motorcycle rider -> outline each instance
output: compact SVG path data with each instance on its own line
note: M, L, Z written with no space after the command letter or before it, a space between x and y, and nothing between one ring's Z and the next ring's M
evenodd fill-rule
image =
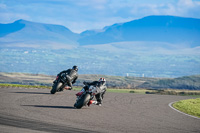
M65 70L59 73L58 75L59 77L62 73L66 73L66 77L67 81L66 79L67 83L68 84L66 85L70 87L66 87L64 88L67 89L72 90L73 88L72 84L74 84L78 78L78 68L75 64L72 68L72 69Z
M98 92L95 96L95 97L97 101L93 100L90 100L88 104L89 107L92 103L93 104L101 106L102 105L102 101L104 97L104 95L107 89L106 85L106 81L105 78L101 78L97 81L89 82L85 82L84 80L83 84L85 85L82 90L78 93L77 92L76 96L80 96L83 92L89 89L89 86L93 86L97 88Z

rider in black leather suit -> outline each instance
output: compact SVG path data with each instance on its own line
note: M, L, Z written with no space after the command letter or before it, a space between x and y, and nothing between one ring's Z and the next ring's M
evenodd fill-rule
M66 73L67 83L67 85L71 88L69 90L73 89L72 83L73 84L74 84L78 78L78 67L77 66L73 66L72 69L65 70L59 73L58 75L61 75L62 73Z

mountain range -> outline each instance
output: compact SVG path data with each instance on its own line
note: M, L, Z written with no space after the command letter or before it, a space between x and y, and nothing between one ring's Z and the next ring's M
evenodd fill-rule
M81 37L78 41L81 45L96 44L103 44L115 42L134 41L144 41L159 42L163 42L175 44L180 45L187 45L193 47L199 46L200 42L200 19L186 18L170 16L149 16L144 18L124 23L119 24L115 24L111 26L104 28L103 31L99 32L86 31L82 33L81 32Z
M54 45L58 46L58 48L68 48L85 45L89 45L104 44L122 42L139 42L147 42L151 45L155 45L155 43L149 43L150 42L159 42L162 47L169 47L170 44L181 46L191 47L195 47L200 46L200 19L188 18L179 17L171 16L149 16L141 19L135 20L128 22L111 25L104 28L100 30L88 30L81 33L80 34L74 33L67 28L63 26L59 25L37 23L24 20L18 20L13 23L9 24L0 24L0 41L1 45L6 46L20 46L35 47L42 48L46 46L51 46L52 48L56 48Z
M2 29L0 32L0 44L3 46L27 47L42 48L47 48L45 47L54 48L61 48L74 47L79 44L75 43L79 37L79 35L75 33L74 33L67 28L63 26L59 25L45 24L32 22L24 20L18 20L13 23L9 24L0 24L0 29Z
M80 73L87 74L93 74L118 75L122 76L127 75L140 76L169 77L173 77L198 74L200 73L200 19L179 17L175 16L148 16L143 18L123 23L117 23L98 30L88 30L79 34L71 31L66 27L59 25L48 24L32 22L24 20L18 20L12 23L6 24L0 24L0 71L5 72L20 72L33 73L56 74L63 69L73 66L75 64L81 67Z

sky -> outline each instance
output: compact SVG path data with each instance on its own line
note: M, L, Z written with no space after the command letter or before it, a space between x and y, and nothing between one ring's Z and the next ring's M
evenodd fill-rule
M116 23L121 23L126 22L145 17L151 15L170 15L183 17L200 18L200 0L0 0L0 23L11 23L17 20L22 19L34 22L63 25L72 31L76 33L80 33L86 30L99 29L112 25Z

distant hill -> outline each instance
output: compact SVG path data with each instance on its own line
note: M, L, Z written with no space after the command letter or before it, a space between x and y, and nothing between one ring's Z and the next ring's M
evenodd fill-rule
M171 16L150 16L128 22L115 24L101 29L84 31L83 33L79 34L74 33L67 28L60 25L37 23L24 20L19 20L9 24L0 24L0 72L19 72L39 74L55 75L62 70L70 68L75 64L79 66L80 74L97 74L121 76L154 77L179 77L187 75L193 75L200 74L200 36L200 19L187 18Z
M81 32L81 37L82 38L77 41L82 45L95 44L103 44L117 42L132 41L161 42L161 46L163 42L168 43L179 45L185 45L191 47L193 47L200 46L200 19L187 18L171 16L149 16L141 19L135 20L129 22L117 24L110 26L105 27L102 31L86 31L82 33Z
M74 33L67 28L63 26L59 25L47 24L37 23L24 20L18 20L13 23L9 24L0 24L0 45L18 46L23 47L23 46L38 47L44 47L49 45L47 44L52 44L50 48L57 48L54 46L65 48L72 47L80 45L91 45L112 43L121 42L146 42L149 47L155 45L154 41L158 43L160 47L167 48L171 45L185 46L189 47L193 47L200 46L200 19L188 18L179 17L171 16L150 16L128 22L122 23L117 23L110 26L106 26L105 28L97 30L89 30L85 31L80 34Z
M18 20L13 23L9 24L0 24L0 28L4 30L0 30L0 44L1 46L5 46L16 47L14 46L21 47L25 47L42 48L46 48L46 47L55 49L58 48L69 48L77 46L76 42L79 37L79 35L70 31L69 29L65 27L60 25L46 24L32 22L24 20Z
M138 86L139 88L142 87L140 88L156 89L181 89L196 90L200 90L200 75L194 75L192 76L186 76L170 79L161 79L157 81L146 82Z
M98 80L100 77L104 77L107 81L107 86L110 88L131 89L139 89L143 88L148 89L179 89L196 90L200 90L200 75L187 76L176 78L150 78L134 77L114 76L105 75L85 74L81 74L75 84L75 86L83 86L83 81L91 81ZM0 72L0 83L25 84L23 85L41 85L52 86L52 83L56 77L57 76L53 76L38 74L17 73L4 73Z
M3 37L7 35L18 31L24 28L25 26L25 24L21 23L20 24L17 20L16 22L9 24L0 24L0 30L1 28L0 33L0 37Z
M147 81L154 81L159 79L157 78L147 78L131 77L113 76L106 75L88 74L80 74L78 79L75 84L75 86L83 86L83 81L92 81L97 80L101 77L104 77L107 81L107 86L110 88L134 88L139 85ZM37 74L21 73L8 73L0 72L0 83L8 83L15 84L34 85L43 85L52 86L53 81L55 80L56 76L53 76L41 74Z

